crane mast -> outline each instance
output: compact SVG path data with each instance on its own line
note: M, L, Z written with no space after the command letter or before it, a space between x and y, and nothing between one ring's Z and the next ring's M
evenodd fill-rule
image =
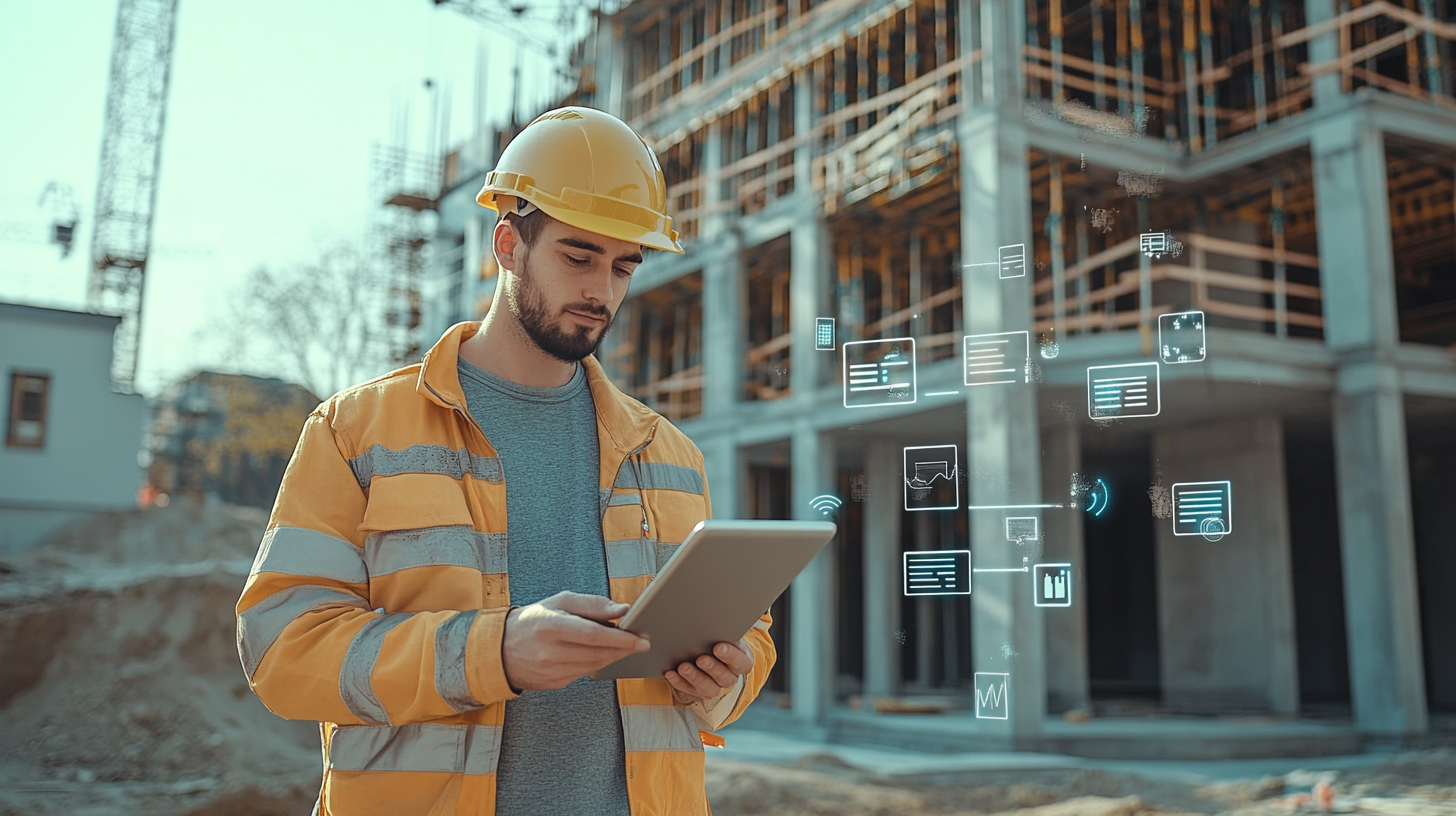
M91 309L123 317L114 337L112 377L118 387L130 391L136 374L145 278L149 258L174 40L177 0L118 0L115 32L98 172L88 297Z

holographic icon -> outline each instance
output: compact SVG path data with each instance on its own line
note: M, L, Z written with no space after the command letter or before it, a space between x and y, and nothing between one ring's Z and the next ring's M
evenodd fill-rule
M891 405L910 404L916 402L916 371L914 338L908 337L890 339L847 342L843 344L843 399L845 408L858 408Z
M1009 719L1009 673L983 672L974 672L974 683L976 699L975 717L985 719Z
M1005 519L1006 539L1020 544L1025 541L1032 541L1039 540L1038 517L1009 517Z
M936 550L932 551L907 551L903 553L904 571L904 595L909 596L934 595L970 595L971 589L970 550Z
M964 385L969 386L1026 383L1030 378L1029 331L1019 331L967 336L963 338L963 363Z
M1174 508L1174 535L1179 536L1201 536L1210 541L1215 541L1232 532L1231 507L1231 481L1211 481L1213 482L1179 483L1171 486Z
M1093 419L1103 419L1127 417L1157 416L1160 412L1160 371L1158 362L1137 363L1089 367L1087 371L1089 416Z
M1166 364L1201 362L1206 358L1206 343L1205 316L1202 311L1193 310L1184 312L1164 314L1159 316L1159 345L1161 361Z
M824 516L831 516L836 512L842 504L842 500L835 496L826 494L818 496L811 500L811 508L818 512Z
M954 510L959 508L958 449L956 445L904 447L904 509L908 511L933 510Z
M1040 607L1071 607L1072 581L1071 565L1066 563L1034 564L1032 572L1034 599L1034 605Z
M1006 279L1025 276L1025 244L1017 244L998 247L999 278Z
M816 350L827 351L835 351L835 318L829 317L817 317L816 322Z

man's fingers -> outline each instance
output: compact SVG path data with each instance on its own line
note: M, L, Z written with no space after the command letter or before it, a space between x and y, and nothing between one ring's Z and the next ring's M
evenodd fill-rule
M714 656L725 664L733 673L735 677L747 674L753 667L753 657L751 652L747 650L745 641L740 641L739 645L724 643L717 644L714 649Z
M628 605L615 602L606 597L565 591L541 601L541 605L594 621L608 621L619 618L629 610Z
M737 675L726 665L710 656L704 655L696 659L696 667L710 677L719 688L727 688L733 686L737 679Z
M562 613L555 622L554 633L560 641L571 645L606 650L613 650L628 653L647 650L651 646L647 638L584 618Z
M717 683L708 675L690 663L684 662L678 666L677 674L690 685L692 695L706 699L712 698L720 694L722 690Z

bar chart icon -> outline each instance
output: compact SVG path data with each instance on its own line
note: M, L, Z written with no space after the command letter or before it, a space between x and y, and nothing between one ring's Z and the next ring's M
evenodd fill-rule
M1160 412L1160 370L1158 362L1142 362L1127 364L1089 367L1087 371L1089 416L1093 419L1148 416L1157 416Z
M908 596L953 595L971 595L970 550L937 550L932 551L907 551L903 553L904 563L904 594Z
M964 385L969 386L1024 383L1029 381L1030 362L1029 349L1029 331L1020 331L964 336L963 341L963 363Z
M1174 508L1174 535L1179 536L1201 536L1215 541L1232 532L1231 505L1231 481L1213 481L1211 482L1181 483L1174 484L1171 489Z
M916 403L916 372L914 339L909 337L892 339L846 342L842 344L843 352L844 407L851 408Z

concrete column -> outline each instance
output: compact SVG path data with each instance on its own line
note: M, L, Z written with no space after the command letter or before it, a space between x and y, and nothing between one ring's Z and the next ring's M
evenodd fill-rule
M964 326L967 334L1031 330L1032 241L1026 137L1018 116L1003 116L988 106L962 115L959 124L962 264L996 262L999 245L1024 244L1028 249L1024 276L1001 280L996 265L962 268ZM1009 672L1010 718L976 720L983 733L1004 739L1008 748L1035 746L1046 710L1045 649L1042 610L1034 607L1030 572L975 573L972 597L972 652L975 672ZM1039 434L1034 384L1020 383L966 387L967 448L961 460L968 469L968 504L974 506L1041 504ZM1004 509L969 510L974 565L979 568L1010 568L1023 566L1015 543L1005 539ZM1011 515L1040 516L1036 509L1017 509ZM1004 11L1005 0L982 0ZM998 43L1020 42L1005 36L995 35Z
M1340 72L1336 71L1316 76L1313 81L1314 100L1317 105L1327 105L1338 101L1342 93ZM1309 64L1319 64L1337 58L1339 54L1338 30L1333 30L1329 33L1312 39L1308 44ZM1305 25L1311 26L1331 20L1339 14L1336 0L1305 0Z
M745 487L745 473L737 446L731 434L720 434L700 442L704 457L710 495L712 517L718 519L730 519L741 518L743 509L741 503Z
M706 245L703 269L703 345L702 354L703 376L703 413L705 418L724 419L731 416L740 397L743 354L744 305L741 251L736 235L726 235L722 239Z
M791 599L791 645L789 681L792 711L804 723L814 728L825 728L834 703L834 682L837 672L835 574L835 542L831 542L793 581ZM793 518L803 520L824 520L810 505L814 496L833 492L835 465L833 448L805 418L795 420L791 441L791 497Z
M793 334L790 349L790 384L793 398L801 405L809 405L818 386L821 361L836 356L818 352L815 347L815 319L820 314L829 268L827 229L823 217L822 211L816 202L813 210L795 223L790 234L791 269L789 327Z
M1338 357L1333 413L1346 613L1353 703L1357 727L1365 733L1388 735L1420 734L1428 730L1403 402L1395 355L1399 344L1383 137L1377 126L1355 112L1323 121L1313 131L1312 144L1326 343Z
M900 600L902 593L901 537L903 448L890 440L877 440L868 445L865 464L868 494L864 510L863 572L864 576L864 696L868 699L881 696L892 696L898 693L900 652L895 632L900 629Z
M1232 706L1251 706L1281 715L1297 715L1299 700L1287 499L1285 493L1282 423L1277 417L1267 417L1158 432L1154 435L1153 454L1167 488L1181 482L1230 481L1232 533L1214 542L1199 536L1174 536L1175 518L1153 520L1156 526L1161 679L1165 704L1184 710L1212 712Z
M1048 710L1054 713L1090 708L1085 579L1084 519L1082 512L1052 510L1043 515L1042 563L1072 563L1073 587L1070 608L1047 607L1044 611ZM1042 495L1050 501L1058 501L1068 493L1071 474L1081 471L1080 428L1075 423L1044 428L1042 435Z

